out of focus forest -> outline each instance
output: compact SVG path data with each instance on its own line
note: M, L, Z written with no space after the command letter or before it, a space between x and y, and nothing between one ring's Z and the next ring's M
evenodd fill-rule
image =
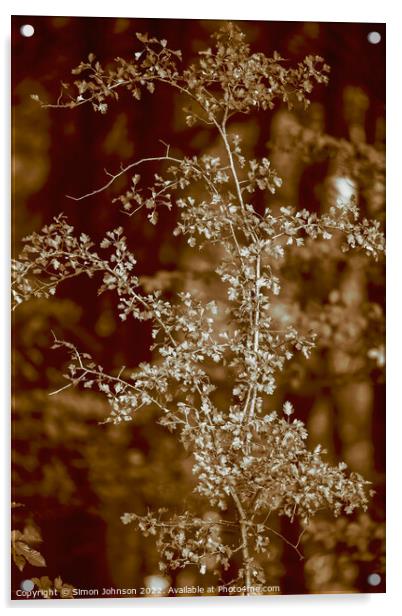
M154 543L121 522L120 517L126 511L141 513L163 506L174 512L193 500L192 460L174 436L157 423L158 411L146 410L124 425L100 424L108 416L108 404L100 394L71 388L51 397L49 393L61 387L68 358L62 350L51 350L54 334L92 355L109 372L150 359L151 326L143 322L119 321L116 298L110 291L97 296L98 281L83 277L64 282L54 299L24 302L13 315L12 501L13 528L26 534L27 544L44 556L45 567L26 562L22 570L13 565L13 591L28 577L59 577L75 588L127 587L205 584L215 581L193 569L180 570L165 579L158 570L158 555ZM212 271L220 253L193 255L186 244L171 236L178 212L163 211L158 226L152 226L143 214L127 218L111 200L126 189L129 178L120 178L110 190L76 203L65 195L82 195L105 183L105 169L114 171L134 160L163 153L162 139L182 155L221 153L216 135L202 125L186 126L182 98L166 86L153 95L145 93L139 103L123 93L106 115L94 113L88 104L74 109L42 109L30 96L34 93L47 102L56 102L62 82L71 80L71 70L92 52L106 65L117 56L132 58L136 31L167 39L172 49L181 49L185 63L207 46L209 37L223 22L208 20L131 19L17 16L12 18L13 250L18 255L22 238L64 212L77 231L88 233L95 241L103 239L106 231L122 225L134 251L144 284L171 292L180 271L192 272L192 281L214 293ZM384 266L358 253L342 253L335 240L292 250L281 271L283 291L275 307L284 322L303 321L318 334L318 346L309 361L295 356L281 376L280 387L273 397L273 409L286 395L309 430L309 445L323 444L332 463L342 460L373 483L374 494L367 512L339 518L317 517L302 541L303 561L280 539L272 548L272 557L266 565L271 585L278 584L284 594L311 592L384 592L385 444L384 329ZM282 108L233 119L234 130L241 136L246 156L268 156L284 184L271 201L272 208L287 204L323 213L341 197L355 196L364 216L385 221L385 25L379 24L271 22L238 21L253 49L271 55L275 50L294 63L311 54L319 54L331 68L328 85L315 88L308 110ZM21 36L20 27L29 22L36 30L31 39ZM371 45L367 37L372 30L381 34L381 42ZM285 521L281 532L297 537L297 530ZM151 166L143 172L144 183L159 169ZM380 574L380 584L369 585L372 573Z

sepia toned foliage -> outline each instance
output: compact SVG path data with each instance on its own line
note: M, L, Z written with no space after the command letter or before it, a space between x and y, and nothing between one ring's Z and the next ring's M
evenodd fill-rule
M42 554L36 549L37 545L43 541L40 529L33 523L32 519L28 519L22 532L19 530L12 530L11 535L11 550L13 561L16 566L21 572L24 571L26 565L43 568L47 566L46 561ZM42 576L41 578L31 577L32 585L37 587L40 592L40 598L73 598L73 586L62 581L59 575L52 583L48 576ZM12 502L12 510L22 507L22 504Z
M136 36L143 47L130 62L118 58L113 68L104 69L92 54L72 72L83 77L73 83L76 93L65 83L58 102L50 106L34 95L43 108L74 108L87 103L103 115L122 88L140 100L142 87L152 94L159 83L171 86L189 99L184 114L188 127L200 122L216 131L224 155L174 156L166 143L164 153L128 164L97 189L72 199L78 201L105 191L122 176L147 163L160 162L164 169L154 176L154 183L143 188L139 172L132 176L130 189L113 200L129 218L143 208L151 225L157 225L161 210L177 208L178 220L172 235L185 238L190 249L205 252L218 245L220 260L210 264L219 293L213 297L184 285L173 298L143 284L140 266L122 227L108 231L102 241L94 241L85 233L77 233L64 214L57 215L48 225L24 238L24 248L12 265L14 307L30 299L45 299L55 295L60 283L84 274L98 283L98 294L116 293L118 318L151 322L153 360L110 374L91 355L54 336L54 349L65 349L70 357L65 384L55 394L73 385L104 394L111 408L103 423L115 425L131 421L149 408L155 409L160 424L175 435L191 457L196 494L215 509L202 517L191 509L172 514L164 508L142 514L123 513L121 522L134 525L146 536L155 536L162 572L194 565L202 576L209 570L217 576L239 561L233 581L243 585L245 594L252 594L255 586L267 582L265 563L270 555L272 539L279 537L301 556L301 539L319 511L328 510L336 517L366 508L373 492L361 474L347 471L346 463L328 464L323 447L307 447L308 433L302 421L293 418L295 407L288 399L279 408L272 402L281 375L299 355L307 364L316 345L333 346L333 337L322 335L326 320L342 324L333 300L318 322L312 306L290 324L283 323L275 310L279 296L289 294L287 273L292 271L292 259L309 258L328 242L341 258L355 250L362 260L383 258L384 238L379 221L362 217L354 196L339 198L323 214L287 205L259 209L254 203L257 194L275 195L283 181L267 157L249 159L243 152L241 136L230 129L230 121L238 114L270 110L278 103L307 107L314 84L326 84L329 68L320 57L309 57L291 69L278 53L271 58L251 52L240 29L228 22L214 37L214 46L200 52L198 62L181 69L181 52L169 49L167 41L140 34ZM277 530L276 519L298 520L301 530L295 542ZM225 397L220 396L220 380L215 378L217 367L224 373ZM327 138L323 143L313 141L311 148L339 147ZM365 354L382 363L374 345ZM366 166L356 166L356 174L365 174Z

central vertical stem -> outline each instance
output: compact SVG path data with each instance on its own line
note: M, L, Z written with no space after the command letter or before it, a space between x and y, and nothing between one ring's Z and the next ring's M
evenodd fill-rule
M240 527L242 542L242 551L244 572L244 576L246 588L246 595L248 595L251 587L251 582L252 578L251 573L251 562L249 550L248 541L247 531L248 521L242 505L240 500L234 488L232 486L231 490L231 494L234 501L239 514L240 522Z
M254 292L254 300L250 307L250 316L253 324L252 341L252 346L256 359L256 371L258 371L257 362L257 357L259 349L260 321L260 289L261 267L261 258L259 242L259 238L248 218L248 213L244 203L242 192L234 161L232 150L229 144L226 129L226 123L227 115L225 115L221 125L215 120L215 124L222 138L228 157L229 165L235 186L239 205L243 216L244 224L244 232L250 243L251 246L255 245L256 249ZM249 595L252 582L251 560L248 539L248 527L249 521L244 510L242 503L233 486L231 486L230 491L238 512L242 544L241 548L242 550L244 577L246 589L245 595ZM244 418L251 418L254 414L257 396L257 388L256 379L253 379L253 383L249 386L244 412Z
M256 358L256 371L258 371L258 367L257 356L259 348L260 306L260 284L261 256L259 253L256 258L255 273L255 306L254 329L254 341L253 348ZM252 387L252 395L249 408L247 414L247 419L251 419L254 414L257 395L257 385L255 381Z
M221 126L217 121L215 123L224 143L228 158L232 176L235 184L239 204L244 216L245 225L250 234L252 240L256 245L258 242L258 237L246 218L246 209L244 203L241 189L231 149L228 140L226 131L225 118ZM253 333L253 348L256 358L256 370L258 370L257 363L257 356L259 347L260 307L260 287L261 265L261 255L258 251L256 258L255 271L254 305L249 309L253 311L254 332ZM244 410L244 418L250 419L254 416L257 394L257 388L255 383L250 385L247 397L247 401Z

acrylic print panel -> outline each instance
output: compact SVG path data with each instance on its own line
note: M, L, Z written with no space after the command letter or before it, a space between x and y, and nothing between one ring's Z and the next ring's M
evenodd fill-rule
M385 26L381 24L47 17L12 18L13 162L13 316L12 599L122 598L315 593L385 592L384 540L384 82Z

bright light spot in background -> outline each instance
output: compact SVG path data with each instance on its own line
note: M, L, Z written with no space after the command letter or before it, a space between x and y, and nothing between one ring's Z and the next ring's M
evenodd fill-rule
M378 44L381 40L381 36L379 32L373 31L374 32L370 32L367 37L368 41L372 44Z
M154 593L158 593L160 596L164 594L168 588L170 583L169 579L160 575L150 575L145 578L144 583L145 581L145 586L153 589Z
M27 37L31 37L33 36L35 31L33 26L29 24L24 24L26 25L21 26L20 31L22 36Z
M379 585L381 581L381 577L379 574L375 573L374 573L368 576L368 583L372 586L377 586Z
M356 194L356 186L354 182L350 178L346 177L336 177L334 182L336 191L337 193L337 197L343 200L348 201Z

